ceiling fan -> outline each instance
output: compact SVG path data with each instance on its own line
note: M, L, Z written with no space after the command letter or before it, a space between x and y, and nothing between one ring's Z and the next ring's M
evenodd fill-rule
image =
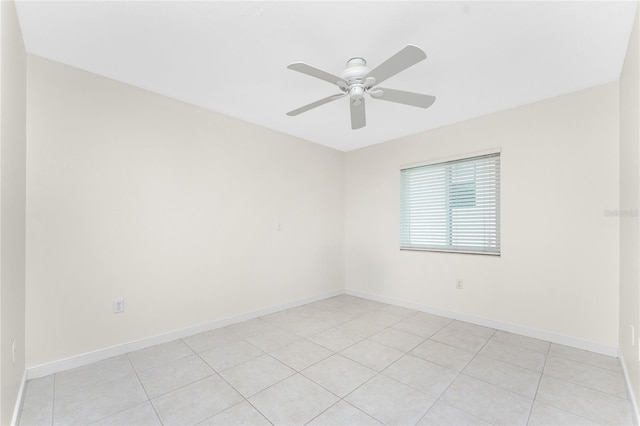
M347 63L347 67L339 77L307 64L299 62L289 64L287 68L324 80L337 86L343 92L319 100L291 111L286 115L295 116L307 111L348 95L350 99L351 126L354 130L364 127L366 123L364 93L368 94L373 98L424 108L431 106L436 101L434 96L392 89L377 87L382 82L400 72L425 59L427 54L415 45L408 45L374 69L368 68L365 59L358 57L352 58Z

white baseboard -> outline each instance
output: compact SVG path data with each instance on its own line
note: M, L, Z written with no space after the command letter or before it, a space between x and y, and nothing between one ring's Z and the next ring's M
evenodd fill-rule
M627 388L628 395L631 401L634 413L634 424L638 425L640 421L640 414L637 403L637 400L632 387L631 382L625 360L621 350L619 350L618 355L623 371Z
M487 327L514 333L547 341L590 351L614 357L618 356L618 348L590 341L517 325L500 321L474 316L462 313L413 303L377 295L357 290L346 289L345 294L380 302L416 310L432 314L463 321Z
M340 289L334 291L256 310L215 321L193 326L187 328L118 345L86 353L60 360L28 368L26 374L28 380L45 376L70 369L86 365L109 358L156 345L241 322L299 306L332 297L344 294L344 290Z
M195 326L110 347L52 362L28 368L26 372L26 380L42 377L62 371L86 365L109 358L192 335L227 326L233 324L339 295L345 294L412 309L518 334L611 356L619 356L618 349L613 347L585 340L480 317L470 315L458 312L426 306L351 289L344 290L340 289L323 294L268 307L254 311Z
M11 422L11 426L15 426L18 424L19 416L22 407L26 388L27 375L27 371L25 368L21 381L14 409L12 416Z

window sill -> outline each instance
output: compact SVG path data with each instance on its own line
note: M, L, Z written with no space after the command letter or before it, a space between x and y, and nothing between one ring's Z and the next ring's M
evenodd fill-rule
M433 249L429 248L430 249L422 248L416 248L400 247L400 251L419 251L426 252L449 253L462 254L481 255L485 255L494 257L498 257L502 256L500 252L486 252L482 251L462 250Z

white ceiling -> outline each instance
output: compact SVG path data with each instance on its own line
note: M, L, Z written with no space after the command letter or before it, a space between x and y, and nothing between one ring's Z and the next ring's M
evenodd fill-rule
M17 1L18 14L28 52L340 150L347 151L619 79L636 9L637 2L457 2L447 1L377 2L177 1L169 2L95 1L55 2ZM347 97L294 117L285 116L285 112L340 91L329 83L286 69L289 63L301 61L339 75L349 57L363 56L373 68L408 44L415 44L427 52L427 59L384 82L385 87L436 95L437 101L428 110L367 98L367 127L351 131Z

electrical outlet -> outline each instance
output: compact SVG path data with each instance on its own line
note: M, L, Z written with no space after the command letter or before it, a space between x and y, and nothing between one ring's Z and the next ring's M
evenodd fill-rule
M113 313L123 313L124 311L124 299L114 299L113 304Z
M456 288L460 290L464 289L463 288L463 281L461 280L456 280Z

